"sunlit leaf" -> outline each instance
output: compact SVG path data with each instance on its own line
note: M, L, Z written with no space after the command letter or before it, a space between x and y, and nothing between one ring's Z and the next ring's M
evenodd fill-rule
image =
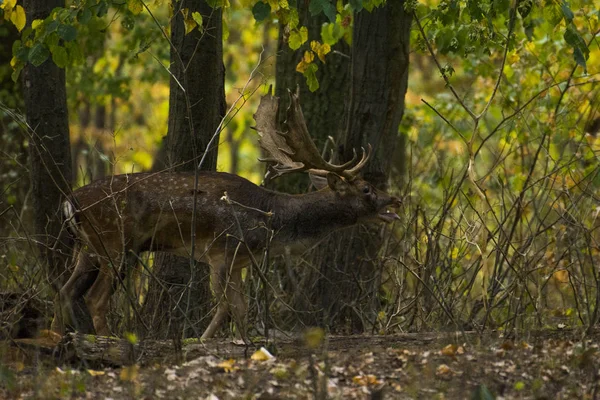
M293 50L297 50L303 44L307 41L308 37L308 31L306 27L301 27L300 29L294 30L290 33L289 40L288 45L289 43L289 47Z
M330 45L326 44L322 44L317 41L312 41L311 44L311 48L317 55L319 59L323 62L325 62L325 55L329 53L331 49Z
M235 365L236 363L235 359L229 359L221 362L217 364L217 367L221 368L225 372L230 373L240 368Z
M11 10L16 6L17 0L5 0L1 3L0 4L0 9L4 9L6 13L6 10Z
M44 20L40 19L34 19L36 20L32 21L32 25L31 26L33 30L36 30L38 27L43 26Z
M68 64L69 58L67 52L65 48L61 46L54 46L50 47L50 49L51 54L52 52L52 57L53 61L57 66L61 68L65 68Z
M139 14L143 11L143 5L141 1L139 0L128 0L127 4L129 11L131 11L134 15L138 15Z
M26 24L26 16L25 11L21 5L17 5L15 9L12 11L11 16L11 21L20 33L25 26Z
M140 368L139 365L132 365L130 366L124 367L121 371L119 375L121 381L130 382L137 380Z
M252 354L251 359L255 361L266 361L274 358L274 357L266 348L262 347L254 353Z

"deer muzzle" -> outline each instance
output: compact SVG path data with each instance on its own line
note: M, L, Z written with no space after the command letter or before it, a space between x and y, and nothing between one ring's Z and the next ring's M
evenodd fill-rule
M383 221L387 223L391 223L395 220L399 220L400 218L395 212L389 210L391 209L396 209L400 208L401 204L400 198L395 197L390 198L390 204L378 213L378 218Z

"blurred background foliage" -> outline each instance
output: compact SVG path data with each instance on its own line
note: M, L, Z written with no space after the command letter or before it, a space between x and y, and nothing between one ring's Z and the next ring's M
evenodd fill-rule
M391 173L391 190L404 196L402 219L381 258L386 277L381 284L381 312L371 326L376 333L447 326L480 327L545 326L552 323L590 325L597 322L600 303L600 109L600 29L598 4L584 0L460 1L408 1L418 19L412 29L409 83L404 117L398 134L407 137L407 166ZM149 170L155 153L167 129L169 82L169 46L161 29L168 33L169 9L167 0L127 1L72 0L60 24L76 26L76 38L66 31L60 34L65 48L71 131L78 186L106 174ZM340 40L351 41L352 11L377 6L384 2L311 0L317 14L323 12L331 20L322 27L320 43L310 44L286 0L214 2L223 8L227 106L233 104L255 69L261 77L255 85L274 83L279 22L287 23L289 46L306 52L298 70L315 90L314 71L329 57L324 47ZM254 95L229 119L219 145L218 170L237 173L259 184L264 173L255 133L250 129L260 96ZM27 145L13 120L2 117L2 193L0 213L12 206L26 220L27 167L22 154ZM13 60L0 62L0 101L10 108L22 108L11 75L19 69L19 57L31 60L35 40L13 46ZM3 277L4 282L23 282L14 272L30 261L6 250L2 261L14 274ZM0 54L7 55L6 44L20 38L13 24L0 24ZM2 224L2 238L23 237L22 227ZM49 45L47 52L60 62L65 54ZM30 46L27 54L19 56L20 47Z

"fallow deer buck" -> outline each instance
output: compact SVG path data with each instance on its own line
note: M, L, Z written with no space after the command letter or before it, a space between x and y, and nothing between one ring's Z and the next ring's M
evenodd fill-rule
M79 244L73 273L60 292L53 328L62 333L68 328L83 328L74 319L74 304L81 304L83 295L97 335L109 335L106 317L110 297L115 287L115 272L123 273L125 268L135 263L135 255L144 251L162 251L190 257L192 245L192 215L195 201L195 258L210 264L212 288L218 303L216 313L201 338L213 336L230 310L242 337L245 333L244 321L246 302L242 294L242 269L250 264L251 253L256 256L269 244L271 254L281 254L286 246L302 248L336 229L375 219L390 222L399 217L387 209L401 206L398 200L356 176L370 158L371 146L364 150L360 161L353 160L338 166L324 160L309 135L297 96L292 94L283 131L277 124L279 99L267 93L262 99L254 117L262 148L268 153L267 161L273 163L269 173L275 177L292 172L305 171L321 179L324 187L317 191L299 195L284 194L262 188L239 176L218 172L199 172L196 192L194 172L137 173L104 178L74 191L70 199L64 203L64 211Z

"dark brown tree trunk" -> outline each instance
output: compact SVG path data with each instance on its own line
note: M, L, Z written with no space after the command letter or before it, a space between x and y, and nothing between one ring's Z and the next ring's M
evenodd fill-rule
M342 40L333 47L334 53L327 55L325 64L319 63L316 75L319 81L320 87L316 92L310 92L306 83L304 76L296 71L296 66L300 61L308 44L313 40L321 40L320 33L323 24L329 20L323 15L312 17L308 10L308 2L298 2L298 11L300 19L300 25L308 27L308 40L305 45L295 51L291 50L283 38L283 28L280 29L278 44L278 56L276 66L276 82L275 93L280 99L280 120L283 121L289 102L288 90L295 91L298 86L300 90L300 101L309 131L318 148L323 149L329 135L336 141L344 128L345 115L349 91L350 73L350 47ZM291 174L283 177L274 182L273 186L276 190L291 193L307 192L309 181L306 175L300 174Z
M4 237L14 233L15 227L23 226L31 226L29 213L22 214L21 210L25 210L25 200L30 184L26 166L28 158L26 147L27 140L23 137L20 128L14 123L13 118L4 112L0 112L0 148L3 154L0 158L0 174L3 178L0 187L0 210L4 211L7 207L14 206L16 213L4 212L0 219L0 231ZM20 38L19 31L11 24L4 24L3 30L0 34L0 89L0 104L15 110L24 109L22 90L21 85L12 81L11 76L12 68L9 63L12 57L11 45ZM15 244L4 240L0 245L0 254L8 254L10 248L14 248ZM4 283L9 286L11 279L7 279ZM20 216L26 219L20 221Z
M153 169L157 171L167 169L194 171L207 151L206 157L200 168L204 170L216 169L218 137L217 129L225 113L224 74L222 51L222 17L220 9L213 9L204 1L184 1L176 3L171 25L171 72L168 134L165 138ZM206 265L192 262L188 259L165 254L157 254L153 270L155 279L151 279L144 312L147 317L147 325L153 327L151 336L177 338L194 336L202 332L209 321L211 298L208 269ZM196 29L186 35L181 9L188 9L189 15L196 10L202 14L204 23L203 33ZM216 132L216 137L209 148L208 143ZM191 235L191 232L182 232L182 235ZM180 84L185 88L185 92L181 89Z
M398 130L404 111L404 100L408 83L409 47L411 15L404 11L404 1L392 1L384 7L374 9L371 13L364 11L357 14L354 24L352 54L352 73L348 125L344 133L341 160L351 159L353 150L372 144L374 153L363 172L363 177L379 188L385 188L396 158L404 159L404 145ZM374 327L380 303L381 276L383 267L380 252L385 234L390 232L377 226L357 226L335 237L336 244L328 254L332 261L321 264L322 279L318 291L326 325L341 327L346 326L356 333ZM336 282L336 291L331 290L331 282Z
M301 26L306 26L308 30L308 42L294 52L284 40L284 28L280 27L278 42L278 54L276 66L276 82L275 93L280 99L279 120L283 122L289 102L288 90L295 91L298 86L300 93L300 101L309 132L319 149L323 149L330 135L336 143L344 130L350 79L350 46L343 40L333 46L332 53L328 54L325 64L318 62L317 78L321 87L315 92L310 92L304 76L296 71L296 67L312 40L321 41L320 33L323 23L328 21L325 15L311 16L306 2L297 2ZM277 259L272 269L270 281L280 279L281 283L273 286L281 287L284 293L290 296L285 302L290 306L277 309L284 325L293 325L299 320L306 325L314 325L321 322L314 310L320 308L320 304L315 303L315 285L321 277L317 268L295 268L288 256L285 260ZM275 190L288 193L304 193L310 189L310 181L306 174L290 174L277 179L268 185ZM336 151L331 143L327 143L328 149ZM254 294L250 297L261 299L264 297ZM300 309L301 313L289 312ZM307 259L313 259L312 253Z
M355 17L351 58L351 75L345 70L327 69L324 76L320 76L319 100L315 103L309 95L301 101L311 133L319 140L338 131L338 157L343 161L351 159L354 148L358 151L370 142L375 152L363 173L364 177L378 187L386 187L391 168L403 164L404 144L397 131L404 111L404 99L408 82L410 16L404 12L403 2L388 2L388 6L374 9L372 14L364 10ZM363 331L372 326L379 308L379 293L381 281L381 259L378 254L382 244L382 228L378 226L359 226L335 233L308 256L304 256L302 271L295 274L287 273L286 283L292 288L291 308L304 311L298 315L303 324L328 326L333 331ZM294 69L299 59L282 59L282 68ZM343 90L328 84L332 78L334 83L340 80L345 85ZM279 77L280 65L278 61L278 81L287 82ZM297 79L304 79L300 74L295 73ZM327 125L326 118L331 118L331 123ZM305 313L311 309L316 312Z
M65 235L61 235L62 217L60 211L64 195L70 192L72 175L67 104L66 99L65 70L57 67L50 58L38 67L28 64L24 67L22 78L27 121L31 129L29 147L30 173L32 188L32 203L35 232L40 236L38 240L42 264L47 265L47 278L52 287L57 290L61 287L66 278L65 274L71 250ZM37 19L45 19L54 7L64 7L64 0L24 0L23 5L27 13L27 22Z

